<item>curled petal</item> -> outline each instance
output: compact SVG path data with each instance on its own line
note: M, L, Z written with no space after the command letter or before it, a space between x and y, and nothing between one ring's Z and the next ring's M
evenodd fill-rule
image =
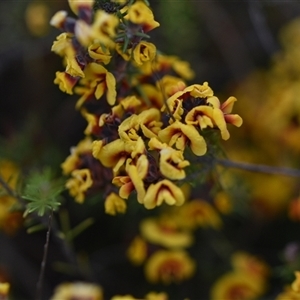
M133 183L130 177L128 176L117 176L113 178L112 183L120 187L119 192L120 197L124 199L128 199L128 198L131 193L135 188Z
M213 91L209 86L207 82L204 82L203 85L197 84L192 85L185 89L187 91L189 91L191 96L195 98L205 98L213 96Z
M232 97L230 97L223 103L222 103L221 107L220 107L224 114L226 114L231 113L234 104L237 100L236 98L231 96Z
M119 22L119 19L113 14L106 13L105 11L101 10L97 10L94 17L94 21L91 28L91 33L93 40L101 43L107 47L109 48L114 47L115 43L114 43L113 39L115 36L116 32L116 28Z
M54 83L59 85L59 89L64 92L71 95L73 94L73 88L78 81L78 77L74 77L69 74L65 72L56 72L56 77L54 81Z
M214 108L220 108L220 100L215 96L210 96L212 97L208 97L206 101L207 103L208 104Z
M143 200L143 202L144 206L148 209L152 209L156 207L156 206L160 206L163 202L165 202L169 205L174 205L179 206L183 204L185 200L184 194L183 193L181 189L175 185L170 181L166 179L161 181L160 181L155 184L152 184L148 187L147 192Z
M119 126L118 132L121 139L125 141L134 141L138 140L139 136L137 133L137 132L139 128L139 120L137 115L131 115L130 117L125 119Z
M190 147L194 154L199 156L205 154L207 149L206 147L206 143L204 139L193 125L187 125L177 121L175 122L159 132L158 136L160 140L167 143L171 146L175 145L177 149L183 151L186 145L189 144Z
M186 175L184 170L182 169L191 164L186 160L185 161L181 151L177 151L170 147L167 148L165 148L160 151L160 160L159 165L161 173L166 177L172 180L179 180L184 179Z
M105 211L106 213L111 215L115 215L118 213L125 213L126 211L127 205L125 201L115 193L111 193L106 197L105 204Z
M84 8L90 10L92 10L94 4L94 0L68 0L69 4L70 7L73 12L73 13L77 15L80 9Z
M136 63L137 65L141 65L146 62L150 61L150 62L155 58L156 52L156 48L154 44L148 42L142 41L134 48L133 53L133 59Z
M52 46L50 50L61 56L64 56L67 48L70 47L71 43L71 39L72 35L69 33L63 33L58 36L57 35L56 41L54 41Z
M214 109L213 112L213 119L216 125L220 130L222 139L227 140L229 139L230 135L228 130L227 127L224 116L223 112L219 109Z
M94 142L93 140L92 147L92 155L95 157L93 158L99 159L99 155L101 150L104 145L103 141L101 140L95 140Z
M102 164L106 167L113 168L114 173L115 171L116 173L119 169L124 163L127 157L129 157L129 153L125 153L125 144L122 140L118 139L109 143L104 146L102 146L96 158L98 158ZM95 147L99 146L97 144L93 146Z
M113 105L115 104L116 98L116 82L115 78L112 73L108 72L107 73L106 77L107 95L107 100L108 104Z
M59 29L62 29L66 20L67 16L68 15L66 11L61 11L63 10L56 12L54 16L52 17L50 21L50 25L51 25Z
M71 173L72 177L68 180L66 184L66 188L68 188L70 193L74 198L75 196L75 200L80 203L84 203L83 202L85 198L85 192L92 186L93 182L90 171L89 169L81 169L79 170L75 170Z
M82 20L77 20L75 25L74 32L77 39L82 46L87 47L92 43L91 28L89 24Z
M156 137L159 131L161 130L162 122L160 122L161 117L160 116L160 112L158 109L154 108L150 108L150 109L144 111L138 115L137 121L140 125L143 133L147 138L151 138Z
M136 1L133 5L132 4L128 10L128 15L124 18L128 18L132 23L138 24L143 26L143 28L144 32L147 32L159 26L160 24L154 20L154 17L152 12L148 6L143 2L141 1Z
M243 121L243 120L239 115L235 114L227 114L229 115L224 115L224 116L226 123L229 123L234 125L235 126L240 127L242 125Z
M139 203L143 203L144 201L145 196L146 192L144 187L144 183L141 177L140 176L137 166L133 165L134 164L127 163L126 167L126 171L130 178L132 182L137 193L137 199ZM130 158L128 161L130 162Z
M90 57L94 59L97 63L104 63L105 65L109 63L111 59L112 55L111 57L110 52L108 48L100 47L102 46L98 43L94 43L88 47L88 52Z

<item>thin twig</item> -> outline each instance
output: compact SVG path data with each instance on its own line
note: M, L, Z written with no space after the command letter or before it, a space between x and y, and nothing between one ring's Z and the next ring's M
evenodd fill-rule
M4 186L3 187L9 195L13 197L18 199L19 201L19 202L23 204L23 199L17 194L13 191L13 190L4 179L0 174L0 185Z
M287 176L294 177L300 177L300 170L296 169L289 168L283 167L277 167L265 165L258 164L254 164L242 162L238 162L225 159L218 159L216 160L217 164L227 167L246 170L247 171L263 173L270 174Z
M48 229L46 235L46 241L44 245L44 249L43 258L41 264L40 272L39 277L37 284L36 295L36 300L41 300L42 298L43 287L43 283L46 266L47 259L49 246L50 240L50 236L52 225L53 214L53 210L51 210L49 215L48 222Z
M261 44L264 49L269 55L273 55L278 49L279 48L276 44L274 37L273 37L270 29L267 24L265 15L264 14L262 8L262 4L260 1L256 1L248 0L248 12L255 31L259 39Z

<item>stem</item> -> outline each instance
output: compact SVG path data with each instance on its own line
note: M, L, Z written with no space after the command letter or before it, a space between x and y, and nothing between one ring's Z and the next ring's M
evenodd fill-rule
M12 188L10 188L10 187L7 183L0 174L0 185L4 186L3 187L9 195L15 198L17 198L20 204L23 204L23 200L18 194L14 192Z
M241 169L253 172L266 173L268 174L281 175L293 177L300 177L300 170L296 169L281 167L276 167L265 165L255 164L240 162L233 161L225 159L218 159L216 160L217 164L227 167Z
M39 277L37 284L36 296L36 300L41 300L42 298L43 283L45 270L46 269L46 265L48 253L50 239L50 235L52 226L53 212L53 210L51 210L49 215L48 222L48 229L46 235L46 241L44 245L44 249L43 258L41 264L40 272Z

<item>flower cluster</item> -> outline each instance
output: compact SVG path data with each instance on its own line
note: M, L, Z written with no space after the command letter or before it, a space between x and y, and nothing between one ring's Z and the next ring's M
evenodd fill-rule
M67 282L61 284L56 287L53 295L50 300L65 300L80 299L101 300L105 299L103 294L104 294L102 289L99 285L82 282L78 282L68 283ZM148 300L168 300L167 294L163 292L159 293L155 292L149 292L142 298ZM116 295L111 298L111 300L134 300L138 298L136 298L130 295ZM1 288L1 282L0 284L0 290Z
M216 281L212 287L211 292L211 300L226 299L257 299L265 292L266 288L267 281L270 271L268 266L265 262L253 255L249 254L245 252L235 252L232 257L231 262L233 270L227 273L222 276Z
M126 201L132 193L136 193L137 201L149 210L164 204L180 206L186 201L181 187L193 157L206 155L207 143L203 135L210 129L220 131L222 139L227 140L230 136L227 126L227 122L239 127L242 123L241 117L231 113L236 97L230 97L222 104L207 83L187 85L185 81L193 78L193 73L186 62L181 61L176 57L164 55L157 50L155 45L147 41L149 31L159 26L151 10L144 1L69 1L72 11L77 15L77 19L69 17L65 11L59 11L52 17L51 24L64 31L53 44L52 51L63 57L66 67L65 71L56 73L55 82L63 92L80 95L76 106L88 123L85 132L86 138L76 147L72 149L72 153L62 165L64 174L72 176L67 183L70 194L79 202L83 202L87 194L100 192L104 195L106 212L113 215L126 212Z
M219 215L212 205L207 201L200 199L195 199L185 202L182 206L169 209L157 217L145 218L140 224L140 234L133 239L128 249L127 254L128 258L134 265L139 266L143 265L146 279L152 284L161 283L168 285L172 283L180 283L191 278L194 274L196 270L196 261L192 258L187 250L194 244L194 230L201 228L204 230L208 227L215 229L219 229L223 224Z

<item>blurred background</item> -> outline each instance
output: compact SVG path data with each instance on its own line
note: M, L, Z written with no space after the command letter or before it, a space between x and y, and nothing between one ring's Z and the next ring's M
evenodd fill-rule
M207 81L223 102L232 94L239 99L233 111L243 116L244 124L240 129L230 128L232 136L230 141L224 143L224 149L230 159L252 163L300 169L300 97L298 92L300 84L300 28L298 23L290 23L300 17L300 3L296 1L208 1L169 0L159 1L150 1L156 20L162 25L151 33L152 42L164 53L177 56L190 63L196 74L193 84ZM12 160L26 169L50 164L59 173L61 163L69 153L70 147L81 141L86 122L75 108L76 96L64 95L53 82L56 71L63 69L61 58L50 51L52 44L59 32L48 24L50 19L57 10L69 10L67 0L48 1L6 0L0 2L0 154L2 158ZM75 240L72 246L78 254L77 258L72 257L70 249L65 249L58 238L53 237L50 245L48 266L45 284L45 299L49 298L55 286L61 282L71 280L91 280L103 285L108 297L117 293L136 293L140 296L148 287L147 283L137 285L143 273L141 269L132 268L125 255L129 240L138 232L138 223L149 212L133 210L124 216L111 217L104 214L103 203L84 206L75 203L66 195L63 213L69 217L70 226L74 226L90 217L95 219L94 224ZM222 185L229 186L228 177L234 176L248 183L246 196L240 196L235 189L235 201L250 201L247 212L239 213L228 219L224 234L235 246L261 256L273 267L283 266L286 276L273 275L268 293L263 299L273 299L280 291L284 283L291 279L292 269L287 268L287 262L280 256L289 245L294 245L299 252L300 208L291 207L291 203L299 198L299 180L286 176L251 173L243 171L222 172ZM10 234L0 231L0 279L11 281L17 299L33 299L45 238L45 231L29 235L24 228ZM188 296L192 299L208 299L206 288L195 288L200 281L203 286L211 285L211 277L205 278L204 271L199 271L193 279L180 286L168 287L173 295ZM217 238L215 233L199 232L193 255L200 260L209 255L209 247L203 251L205 243ZM79 258L79 268L71 272L67 271L63 263L72 263ZM207 267L216 266L219 261L212 257L212 264ZM294 263L299 263L297 254ZM160 285L155 288L166 289Z

